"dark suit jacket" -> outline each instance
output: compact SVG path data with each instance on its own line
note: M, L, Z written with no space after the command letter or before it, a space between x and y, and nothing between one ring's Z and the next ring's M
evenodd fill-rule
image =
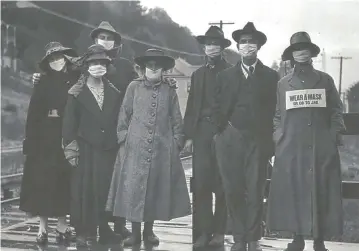
M217 74L217 84L215 93L213 110L215 123L217 124L219 134L227 126L233 111L233 107L237 106L239 118L235 120L240 122L235 125L239 130L251 132L256 138L259 144L263 148L265 152L271 155L274 152L272 139L273 127L273 118L275 113L277 84L279 79L278 73L265 65L258 60L255 70L252 81L250 85L246 84L246 79L242 71L240 63Z
M189 95L188 97L186 109L184 117L184 131L186 139L192 139L196 129L200 116L204 96L205 74L206 66L204 65L198 69L192 74L191 79L191 83ZM223 70L232 66L232 65L228 63L223 59L218 66L219 67L218 71Z
M134 79L138 78L138 76L135 70L133 65L130 61L126 59L121 57L116 57L118 58L113 59L112 65L109 69L108 73L106 76L113 85L124 95L126 91L127 87Z
M119 110L121 105L121 94L110 82L104 79L104 102L102 112L93 95L86 84L87 76L81 76L78 82L70 89L65 111L63 122L63 138L65 146L73 141L80 138L98 149L102 149L107 150L112 149L118 146L117 139L117 126Z

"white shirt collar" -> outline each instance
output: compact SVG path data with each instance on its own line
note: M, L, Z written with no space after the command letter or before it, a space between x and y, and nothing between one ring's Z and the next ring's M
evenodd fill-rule
M248 73L246 72L250 70L248 69L252 66L254 69L253 73L255 72L256 66L258 62L258 59L256 59L256 61L250 66L245 65L242 60L241 65L242 71L245 77L248 78Z

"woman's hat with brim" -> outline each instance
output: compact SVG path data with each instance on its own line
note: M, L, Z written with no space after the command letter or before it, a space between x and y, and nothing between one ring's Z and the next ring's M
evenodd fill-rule
M75 50L71 48L65 47L60 43L58 42L49 42L45 47L45 51L46 51L45 55L41 60L39 63L39 68L42 70L46 71L48 68L49 64L48 60L50 56L51 55L55 53L61 53L70 57L76 57L78 56Z
M225 38L224 35L223 31L218 27L216 26L211 26L204 35L201 35L196 37L197 41L201 44L206 44L206 39L208 38L213 39L217 39L220 41L221 41L223 47L226 48L230 46L231 45L231 41Z
M115 36L115 40L118 45L120 43L122 38L120 34L116 31L110 23L106 21L102 21L98 27L91 31L90 35L93 40L96 38L99 33L104 31L112 34Z
M312 52L312 57L316 57L320 52L320 48L315 44L311 42L311 39L308 33L304 32L298 32L294 34L293 34L290 39L290 46L285 49L282 55L282 59L283 61L292 60L293 58L292 52L298 50L308 49Z
M248 35L248 34L252 35L258 40L260 47L264 45L266 43L267 39L266 35L262 32L257 30L254 25L253 22L248 22L244 27L243 29L240 29L233 32L232 35L233 40L237 42L238 43L242 35Z
M82 59L84 63L93 61L98 60L105 61L109 64L112 60L110 56L109 55L109 51L105 49L102 45L96 44L90 46L85 54Z
M134 59L135 63L141 67L141 68L145 67L145 64L150 61L154 61L161 65L162 66L164 70L168 70L174 67L175 66L175 62L174 58L165 55L163 51L156 49L148 49L145 53L145 55L144 56L140 56Z

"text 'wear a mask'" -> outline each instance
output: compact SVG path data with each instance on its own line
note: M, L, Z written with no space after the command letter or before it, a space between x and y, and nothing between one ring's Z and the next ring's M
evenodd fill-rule
M98 39L97 42L99 44L103 46L104 46L105 49L109 50L113 48L114 46L114 41L112 40L113 41L109 41Z
M309 62L311 59L311 51L307 49L303 50L297 51L293 51L292 53L294 61L301 63Z
M93 65L89 67L88 71L93 77L98 78L99 78L106 74L107 70L105 66L99 65Z
M153 69L146 68L145 73L146 78L151 81L157 81L161 79L162 73L162 68L155 70L151 70Z
M49 65L52 69L56 71L60 71L64 68L65 64L66 63L64 58L62 58L57 60L56 60L49 63Z
M256 44L239 44L239 54L244 58L254 58L257 54L258 49L258 45Z
M205 45L205 54L209 57L216 57L220 55L222 50L221 47L222 46L216 45Z

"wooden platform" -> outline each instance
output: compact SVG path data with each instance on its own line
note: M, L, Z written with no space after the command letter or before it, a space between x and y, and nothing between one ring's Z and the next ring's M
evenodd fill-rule
M45 247L40 247L36 244L35 240L38 229L38 221L35 217L27 219L25 214L13 208L9 208L8 211L2 211L1 247L2 251L10 250L14 251L19 250L77 250L74 242L68 247L56 245L55 243L54 234L56 223L53 219L49 221L49 244ZM177 219L170 222L156 222L154 229L155 233L159 236L161 243L159 247L150 247L140 246L127 249L120 246L110 246L96 245L91 250L113 250L120 251L124 250L129 251L151 250L164 251L192 251L192 223L191 216L186 217ZM264 239L261 242L264 251L276 250L274 251L284 250L287 244L291 240L275 239ZM359 244L341 243L327 242L327 248L331 251L359 251ZM207 248L202 250L209 251L229 251L233 242L231 237L227 235L224 247L215 249ZM191 175L191 161L184 161L184 166L186 170L187 181L189 184L189 178ZM309 251L313 250L311 241L307 241L307 246L305 250Z

